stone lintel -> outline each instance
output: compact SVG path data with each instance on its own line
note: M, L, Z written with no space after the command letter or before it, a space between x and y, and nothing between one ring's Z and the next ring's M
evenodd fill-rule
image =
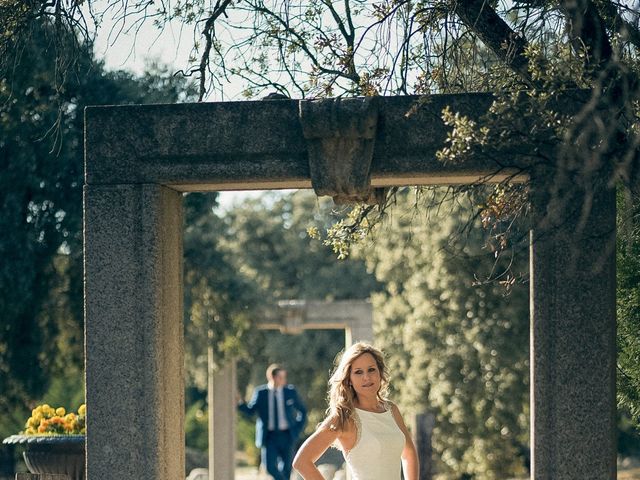
M347 328L347 322L337 322L333 321L321 322L305 322L297 328L293 328L282 322L272 321L268 321L258 321L258 328L264 330L279 330L283 333L290 334L300 334L304 330L322 329L327 330L338 330Z
M284 333L293 334L300 334L303 330L316 329L337 329L366 328L371 329L373 310L370 302L365 300L321 301L288 300L278 302L278 306L266 312L264 317L258 320L258 327L262 329L277 329Z
M183 191L189 191L279 188L310 188L309 145L305 139L299 115L300 100L279 100L275 101L225 102L169 105L148 105L88 107L85 112L85 147L90 153L85 166L86 184L159 183ZM456 95L435 95L415 109L420 96L382 97L376 101L378 113L370 174L371 186L464 183L481 180L498 181L514 174L514 170L499 166L492 160L480 156L462 164L443 165L434 155L443 146L449 128L442 123L441 112L445 106L477 120L486 111L494 98L489 94L460 94ZM515 163L523 159L510 159Z

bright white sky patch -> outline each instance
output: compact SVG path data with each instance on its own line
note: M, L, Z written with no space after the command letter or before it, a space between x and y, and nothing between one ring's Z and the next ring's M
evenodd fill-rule
M170 22L163 31L154 26L152 20L141 21L133 15L123 20L119 20L121 12L115 9L108 9L108 1L100 0L91 4L95 12L101 12L107 9L101 19L101 23L98 29L94 49L96 56L105 61L106 67L110 70L120 70L124 69L140 74L144 72L146 64L152 61L158 61L173 70L186 69L189 64L189 58L194 43L192 27L178 22Z

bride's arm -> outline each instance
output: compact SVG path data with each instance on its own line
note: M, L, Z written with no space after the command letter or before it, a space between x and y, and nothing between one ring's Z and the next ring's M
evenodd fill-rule
M405 437L405 444L401 455L402 463L402 468L405 480L418 480L419 476L419 462L417 452L410 434L396 405L392 403L391 408L392 412L397 424L402 431Z
M335 442L339 435L338 431L330 428L329 420L325 420L318 428L303 444L298 451L293 461L293 467L300 473L304 480L324 480L324 478L315 465L315 463L326 450Z

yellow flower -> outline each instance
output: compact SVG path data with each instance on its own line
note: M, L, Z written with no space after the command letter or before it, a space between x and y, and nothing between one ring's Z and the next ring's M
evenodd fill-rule
M44 418L50 418L54 416L55 415L55 411L52 407L47 404L42 404L40 412Z
M47 429L48 425L48 421L44 420L37 429L38 433L45 433Z
M23 433L27 435L74 434L85 434L86 408L85 403L80 406L77 413L72 412L66 413L66 409L63 407L54 408L47 404L42 404L33 409L31 417L28 418L25 424L25 429Z

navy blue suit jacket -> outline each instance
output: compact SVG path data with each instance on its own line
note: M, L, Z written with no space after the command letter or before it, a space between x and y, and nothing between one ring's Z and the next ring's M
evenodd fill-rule
M242 403L238 405L238 410L249 416L257 415L256 428L256 445L260 448L265 445L269 417L268 406L268 385L257 386L249 403ZM289 425L289 430L292 444L296 440L302 431L306 423L307 412L305 407L293 385L287 385L283 387L284 409L286 418Z

